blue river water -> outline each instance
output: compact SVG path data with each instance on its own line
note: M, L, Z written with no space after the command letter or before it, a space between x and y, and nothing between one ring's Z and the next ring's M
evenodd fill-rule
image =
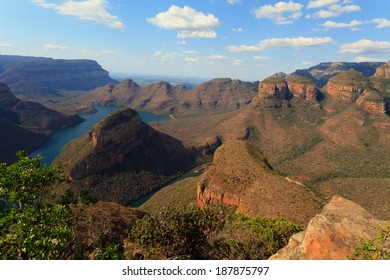
M58 155L61 151L64 145L68 142L76 138L89 132L92 127L98 122L105 117L110 113L116 110L122 108L117 106L96 106L97 113L93 114L79 115L85 119L85 121L75 126L66 129L55 131L49 139L45 143L45 144L31 154L33 156L40 155L44 156L42 162L49 165ZM141 118L144 122L161 121L169 119L168 116L161 115L157 115L152 113L144 112L138 112Z

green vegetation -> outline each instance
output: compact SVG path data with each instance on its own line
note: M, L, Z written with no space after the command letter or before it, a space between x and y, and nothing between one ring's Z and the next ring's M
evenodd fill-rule
M48 167L41 165L41 157L29 158L25 152L18 152L19 161L11 165L0 164L0 226L1 230L0 235L0 259L64 259L68 258L69 248L73 239L73 232L71 226L70 210L65 206L59 205L47 205L43 203L43 199L46 194L50 185L66 180L58 166Z
M360 246L355 249L352 254L349 258L355 260L390 260L390 224L387 228L373 238L367 241L362 241Z
M188 208L178 208L166 207L154 216L146 216L138 222L128 236L139 250L138 256L148 259L165 258L221 259L266 259L286 245L291 235L301 230L298 226L282 218L273 219L269 218L252 218L237 214L221 214L222 212L207 208L200 209L196 207Z

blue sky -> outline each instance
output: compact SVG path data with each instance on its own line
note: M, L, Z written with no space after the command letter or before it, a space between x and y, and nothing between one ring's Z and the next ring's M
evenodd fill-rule
M40 56L71 59L86 58L97 60L107 71L159 75L170 75L207 78L228 77L250 81L260 80L276 72L292 72L296 69L306 68L325 61L386 61L390 59L390 0L284 0L280 1L262 0L194 0L190 1L166 0L0 0L0 54L10 54Z

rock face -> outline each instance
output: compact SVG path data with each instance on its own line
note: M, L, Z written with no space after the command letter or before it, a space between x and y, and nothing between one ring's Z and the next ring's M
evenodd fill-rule
M144 110L165 113L172 113L187 114L195 112L200 112L211 111L215 112L220 111L229 111L237 109L251 102L252 98L257 94L258 83L245 82L238 80L232 80L228 78L213 79L200 85L197 88L190 90L182 86L174 86L166 82L154 83L142 88L131 80L126 80L116 85L107 85L79 97L77 101L82 103L113 104L127 105L127 106L137 110Z
M339 99L349 103L356 101L363 94L365 90L369 88L368 79L363 76L362 73L358 72L355 70L349 70L345 72L334 77L329 80L326 86L326 89L329 94Z
M358 98L356 102L359 107L365 111L375 115L381 115L385 114L386 110L385 109L385 103L381 94L374 90L365 90L359 98Z
M376 219L362 207L350 201L336 195L324 208L322 212L314 217L309 223L306 230L292 236L288 245L269 259L319 260L338 260L347 259L354 249L361 244L361 240L368 240L374 237L380 229L385 227L390 221L381 221Z
M321 94L313 81L307 77L297 73L287 75L283 75L279 73L267 78L260 83L258 89L258 95L253 101L254 106L261 108L264 110L272 110L276 108L288 107L290 105L288 101L294 97L300 100L311 101L316 101L320 99Z
M252 216L278 217L282 216L304 227L312 217L320 211L321 205L313 194L305 190L302 186L289 182L285 178L275 175L265 158L258 149L248 142L240 140L229 140L217 149L214 155L213 163L203 175L201 180L198 185L197 198L199 208L205 205L220 203L236 207L238 212ZM300 206L305 207L305 211L296 211ZM294 203L294 207L290 206Z
M375 77L390 78L390 59L387 63L382 65L377 68L374 75Z
M320 93L320 92L316 86L315 82L313 82L310 78L296 74L290 74L287 79L289 88L289 89L295 97L297 97L301 99L311 101L315 101L319 99Z
M100 199L114 201L126 204L143 196L175 177L177 173L188 170L192 163L193 158L180 142L172 137L158 132L142 121L136 112L131 109L126 108L114 112L94 126L89 133L67 144L54 162L62 165L66 173L73 179L75 184L84 185L94 179L99 181L92 184L97 195Z
M47 108L36 102L22 101L14 96L6 85L0 82L0 120L2 121L0 126L1 136L1 145L4 150L0 154L0 161L10 162L16 159L15 153L20 150L31 152L39 147L48 137L50 131L64 128L75 125L83 121L83 119L77 115L66 115L56 111Z
M107 71L103 69L96 61L88 60L64 60L48 58L29 57L17 56L8 56L0 55L0 80L8 85L16 96L30 96L42 98L57 96L62 96L61 90L91 90L109 83L117 82L110 78Z

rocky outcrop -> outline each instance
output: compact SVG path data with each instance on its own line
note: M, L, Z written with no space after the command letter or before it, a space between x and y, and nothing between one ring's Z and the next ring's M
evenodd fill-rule
M0 55L0 80L7 84L16 96L27 96L39 98L44 98L56 96L62 96L61 90L91 90L109 83L117 82L110 78L108 72L101 67L96 61L90 60L67 60L47 58L12 56L8 56Z
M4 161L9 162L16 159L15 153L20 150L24 150L27 152L31 152L39 147L48 138L51 131L60 129L75 125L83 121L83 119L77 115L66 115L54 110L49 109L36 102L32 102L22 101L14 96L6 85L0 82L0 120L2 120L0 127L1 135L1 145L4 150L0 155L0 161Z
M359 246L362 240L368 240L372 238L382 229L390 223L390 221L383 221L375 219L372 215L360 206L339 196L335 196L324 208L322 212L314 217L309 223L305 231L299 233L292 236L288 245L269 259L317 260L337 260L348 259L355 247Z
M305 100L310 101L315 101L319 99L320 92L313 81L307 77L296 74L292 74L287 77L288 85L289 89L294 96L295 97Z
M387 78L389 79L390 77L390 59L387 63L380 66L376 69L374 76L376 77Z
M350 103L356 101L365 91L365 90L369 89L368 79L363 76L362 73L358 72L355 70L349 70L345 72L334 77L329 80L326 86L326 90L330 95L339 99L345 102Z
M300 75L298 72L287 76L279 73L265 79L259 84L258 95L254 100L253 105L264 110L272 110L276 108L285 108L291 105L288 101L294 98L307 101L318 101L322 95L312 80L305 76Z
M239 140L229 140L217 149L214 155L213 163L203 175L201 180L198 184L197 193L197 202L199 207L211 204L216 204L221 203L227 205L236 207L238 212L252 216L277 217L283 216L290 220L303 226L316 214L320 211L320 204L313 194L305 190L302 186L289 182L282 177L277 176L272 170L265 158L258 149L248 142ZM306 211L294 211L300 207L304 207ZM296 205L291 208L291 204Z
M67 144L54 162L62 165L65 171L74 181L75 186L84 187L90 183L98 197L102 200L114 201L125 204L137 199L158 188L163 184L171 180L181 172L186 171L192 164L193 159L191 153L185 149L181 142L172 137L158 132L142 121L137 113L131 109L125 108L114 112L94 126L89 133ZM91 183L95 179L99 181Z
M359 107L370 114L379 115L385 114L386 110L385 109L385 103L383 98L381 94L378 92L374 90L365 90L359 98L358 98L356 102Z

